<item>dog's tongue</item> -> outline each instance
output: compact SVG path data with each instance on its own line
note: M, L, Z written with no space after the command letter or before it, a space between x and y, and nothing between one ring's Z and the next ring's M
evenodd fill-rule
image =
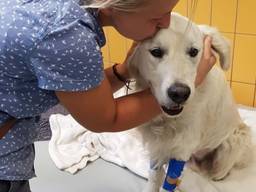
M180 112L181 114L181 112L183 109L183 107L175 107L168 109L167 107L163 106L162 105L162 110L166 113L171 116L178 115Z

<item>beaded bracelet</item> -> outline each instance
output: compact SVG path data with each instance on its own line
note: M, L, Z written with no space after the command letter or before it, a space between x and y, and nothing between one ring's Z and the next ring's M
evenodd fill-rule
M118 74L117 68L116 68L118 64L114 64L112 67L113 73L117 78L119 80L124 83L127 89L131 90L131 88L129 86L131 81L125 78L121 75L120 74L119 72Z

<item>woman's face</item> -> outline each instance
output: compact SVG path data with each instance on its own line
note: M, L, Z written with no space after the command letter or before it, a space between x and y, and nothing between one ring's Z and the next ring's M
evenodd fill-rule
M119 33L126 37L134 40L139 41L152 37L159 29L164 28L168 28L170 23L170 14L172 10L175 6L179 0L148 0L148 4L144 6L133 12L126 12L113 9L109 9L109 13L111 24Z

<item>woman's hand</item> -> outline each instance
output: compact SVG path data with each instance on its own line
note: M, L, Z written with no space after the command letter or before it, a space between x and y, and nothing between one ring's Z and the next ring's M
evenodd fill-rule
M204 40L204 48L201 60L200 61L197 71L197 77L196 75L195 85L196 87L201 84L204 79L208 73L214 65L216 62L216 58L213 52L211 47L212 43L212 38L210 36L206 36Z
M135 50L135 49L138 44L138 42L133 41L132 45L129 50L123 63L124 64L120 64L118 67L118 71L121 75L127 79L131 78L130 77L129 72L127 66L128 60L131 55L132 55Z
M133 43L127 54L127 55L123 63L124 64L121 64L115 65L114 70L112 66L106 69L105 68L105 73L108 80L109 81L113 92L115 92L126 84L123 83L126 82L125 80L129 80L130 78L130 76L129 71L127 66L128 60L129 57L131 56L135 49L138 43L137 42L133 42ZM114 74L116 73L118 73L124 80L120 81L120 79ZM114 72L115 69L115 73Z

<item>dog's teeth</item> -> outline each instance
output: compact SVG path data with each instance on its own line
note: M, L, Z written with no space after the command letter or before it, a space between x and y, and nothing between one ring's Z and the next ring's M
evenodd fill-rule
M179 109L183 106L179 105L174 105L168 108L169 109Z

